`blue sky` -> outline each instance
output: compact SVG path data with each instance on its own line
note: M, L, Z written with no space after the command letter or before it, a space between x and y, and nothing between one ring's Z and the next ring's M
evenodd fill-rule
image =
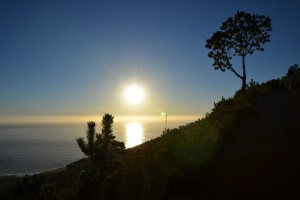
M204 46L207 39L220 28L222 22L239 10L256 14L268 15L272 20L271 42L265 45L265 52L257 52L246 58L248 83L251 79L262 82L285 75L289 66L299 62L300 55L299 42L300 28L299 24L300 14L298 10L300 6L299 1L283 0L272 1L256 0L249 1L227 0L194 1L188 0L144 0L64 1L16 1L2 0L0 6L0 116L6 116L101 115L106 112L115 115L158 115L163 110L172 115L203 115L213 107L213 103L223 97L231 97L241 86L241 80L230 72L215 71L212 65L213 61L207 56L208 50ZM124 101L123 92L126 86L134 83L139 85L145 89L145 101L139 105L130 105ZM242 69L236 66L238 72Z

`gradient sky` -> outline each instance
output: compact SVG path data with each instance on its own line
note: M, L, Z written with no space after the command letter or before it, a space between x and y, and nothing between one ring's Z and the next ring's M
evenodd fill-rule
M300 64L299 35L300 3L296 0L244 0L212 0L208 1L174 0L127 0L79 1L48 0L25 1L1 0L0 8L0 116L12 116L97 115L105 113L116 115L158 115L162 111L167 111L169 115L203 115L213 107L213 103L223 97L231 97L241 86L241 80L232 73L217 71L212 67L213 60L207 57L208 50L204 46L207 39L220 28L222 22L239 10L256 14L268 15L272 20L271 42L265 45L265 52L257 52L246 58L246 62L248 82L252 79L261 83L285 75L288 67L296 63ZM134 106L124 101L123 91L131 82L141 85L145 91L145 100L142 104ZM235 67L240 72L241 68Z

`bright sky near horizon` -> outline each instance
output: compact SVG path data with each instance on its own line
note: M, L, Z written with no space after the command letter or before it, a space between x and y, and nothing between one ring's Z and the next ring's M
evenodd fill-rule
M241 81L231 72L215 71L212 65L213 61L207 55L208 51L205 47L206 40L219 29L222 22L239 10L256 14L268 15L272 20L271 42L264 46L265 52L257 52L246 58L248 83L251 79L262 82L285 75L289 66L300 62L299 36L300 2L295 0L253 0L249 1L227 0L194 1L190 0L118 0L86 1L74 0L70 1L56 0L47 1L33 0L26 1L2 0L0 6L0 117L21 116L71 116L112 114L117 115L160 115L161 111L165 111L170 115L203 115L213 107L213 103L223 97L231 97L241 86ZM143 100L138 104L130 104L124 100L124 92L128 86L134 84L143 89ZM236 67L239 72L242 68Z

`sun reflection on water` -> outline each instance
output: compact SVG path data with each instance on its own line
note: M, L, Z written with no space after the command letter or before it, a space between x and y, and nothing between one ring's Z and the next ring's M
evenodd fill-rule
M143 128L141 123L137 122L126 123L126 140L127 138L126 147L128 148L141 144L143 140Z

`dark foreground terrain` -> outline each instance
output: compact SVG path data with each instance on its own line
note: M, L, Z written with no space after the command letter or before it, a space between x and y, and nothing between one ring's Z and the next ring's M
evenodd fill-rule
M255 106L256 116L242 122L238 127L233 137L229 140L224 140L216 156L209 163L207 168L197 168L195 172L199 171L198 175L194 174L198 181L192 182L186 181L187 187L174 187L178 189L170 189L166 195L160 197L171 199L300 199L300 119L299 115L300 111L300 89L295 89L291 91L283 90L261 95L257 97ZM165 149L161 146L161 137L151 142L146 143L131 149L127 149L125 159L127 170L124 176L120 180L124 180L124 187L126 187L124 199L135 199L135 197L147 197L147 199L156 199L160 196L149 196L150 193L144 193L142 189L140 194L133 195L134 191L138 193L139 189L144 188L145 184L143 177L153 175L155 179L149 183L160 188L160 182L156 183L155 180L163 180L166 176L164 172L176 171L175 164L165 161L170 157L171 153L161 157L155 150ZM86 168L87 162L83 160L73 163L68 167L43 174L58 186L72 189L76 192L76 187L73 187L82 169ZM0 199L5 196L5 192L7 188L15 183L16 177L0 177ZM181 141L183 137L181 136L176 141ZM155 147L153 150L146 150L151 147ZM173 134L169 134L170 138L174 138ZM229 115L222 116L222 119L226 118ZM177 145L175 150L179 150Z
M210 181L204 186L200 187L198 191L178 195L176 199L198 199L203 196L207 199L300 199L300 90L296 89L291 91L281 91L263 95L258 100L256 107L258 116L245 122L238 128L238 132L234 141L223 149L213 166L213 169L209 170L208 178Z

